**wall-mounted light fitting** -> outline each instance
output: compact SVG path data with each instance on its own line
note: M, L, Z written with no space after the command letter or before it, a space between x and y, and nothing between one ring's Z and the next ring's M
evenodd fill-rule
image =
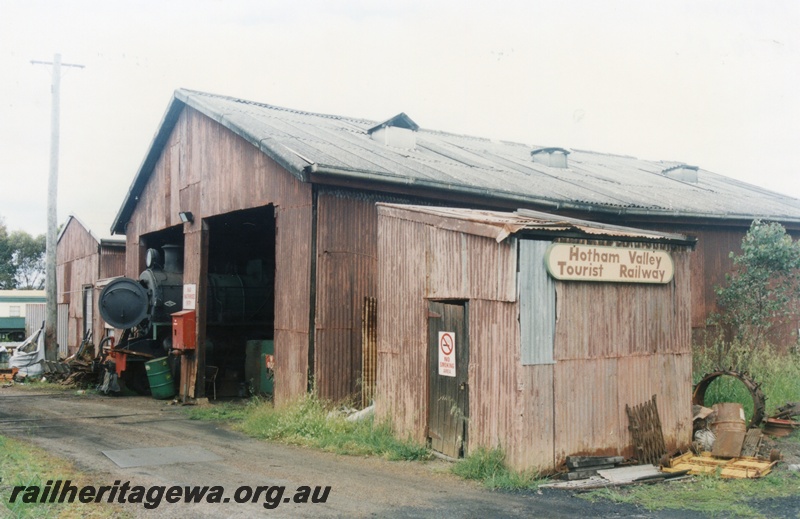
M179 212L179 216L181 221L184 223L191 223L194 221L194 217L192 213L192 212L187 211L185 212Z

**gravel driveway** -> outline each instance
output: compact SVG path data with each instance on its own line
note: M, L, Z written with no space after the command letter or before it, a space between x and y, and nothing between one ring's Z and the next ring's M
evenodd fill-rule
M48 393L11 387L0 389L0 434L30 441L51 453L71 460L80 470L91 474L104 485L129 481L131 486L222 486L229 503L163 503L151 511L138 504L127 504L126 509L136 517L370 517L688 517L686 512L651 513L632 506L589 502L558 490L519 493L493 492L448 474L446 462L390 462L382 459L342 456L256 440L229 430L217 423L188 420L179 407L145 397L105 397L94 395L78 395L73 392ZM271 510L264 507L266 493L255 503L238 504L231 496L242 486L287 487L284 496L291 496L300 486L331 487L326 503L295 503L286 497ZM138 466L120 467L104 451L118 458L142 455ZM171 460L159 453L194 453L206 461ZM164 452L152 449L172 447Z

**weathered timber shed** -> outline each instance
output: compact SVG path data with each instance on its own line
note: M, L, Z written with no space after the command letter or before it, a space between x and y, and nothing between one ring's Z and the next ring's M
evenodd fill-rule
M667 449L686 448L691 441L691 392L692 388L690 252L695 241L682 236L592 223L529 211L510 213L384 204L378 204L379 309L377 360L376 418L391 420L399 435L430 442L433 448L455 458L479 447L504 449L509 463L517 469L553 470L569 455L635 455L625 407L645 403L655 394Z
M196 287L198 349L191 368L198 378L187 386L190 396L202 394L207 352L216 364L228 363L232 374L244 360L244 344L251 339L275 341L275 398L280 401L305 393L312 384L322 397L340 399L365 388L367 339L374 336L374 307L368 302L377 296L377 202L441 205L500 210L532 209L606 222L691 235L701 242L691 262L693 326L701 331L714 304L713 286L721 282L730 263L728 252L736 247L754 218L773 219L800 231L800 201L684 164L484 139L422 129L405 113L382 122L312 113L183 89L176 91L112 226L112 232L127 235L126 275L136 278L145 267L146 250L174 243L183 251L182 272L184 286ZM233 323L210 281L213 276L243 276L263 287L263 316Z
M68 318L66 344L59 345L63 354L69 355L75 352L88 331L91 331L92 343L97 346L106 334L106 328L98 310L98 281L107 278L124 275L125 271L125 241L121 239L101 238L96 235L76 216L70 214L57 239L57 300L60 305L68 305Z

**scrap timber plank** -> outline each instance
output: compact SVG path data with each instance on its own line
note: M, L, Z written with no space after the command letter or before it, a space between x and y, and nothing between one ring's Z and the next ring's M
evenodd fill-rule
M742 448L741 453L741 457L752 457L757 455L762 442L763 434L759 428L752 428L747 431Z
M614 465L620 463L625 459L621 456L567 456L566 460L566 464L568 468L572 469L594 467L600 465Z

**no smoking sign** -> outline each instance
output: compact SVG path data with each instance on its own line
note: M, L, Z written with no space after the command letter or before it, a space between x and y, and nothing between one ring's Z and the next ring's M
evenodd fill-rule
M455 350L456 345L454 332L439 332L438 343L439 344L438 351L438 371L439 375L452 377L456 377Z

